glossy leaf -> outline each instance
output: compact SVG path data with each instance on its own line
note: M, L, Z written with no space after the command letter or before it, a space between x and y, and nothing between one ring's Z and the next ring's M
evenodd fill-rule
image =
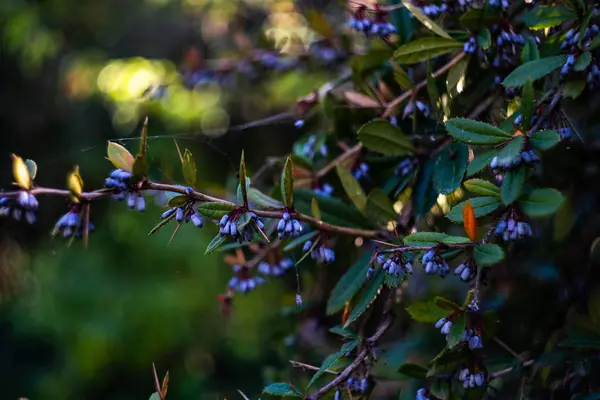
M230 212L236 208L234 206L226 203L218 202L204 202L196 206L197 211L203 215L207 216L214 219L219 219Z
M512 135L500 129L486 123L478 121L461 118L453 118L446 121L446 128L449 134L458 141L470 144L490 145L502 143L510 139Z
M450 311L456 311L462 308L457 304L449 300L439 296L434 297L434 303L440 307Z
M591 61L592 57L589 51L586 51L579 55L576 60L573 66L573 70L578 72L583 71L589 66Z
M408 246L415 246L432 247L440 243L454 244L463 243L469 242L469 239L465 237L453 236L448 235L444 233L438 232L417 232L411 234L407 236L403 239L404 244Z
M529 216L534 218L538 217L542 217L554 214L562 204L564 201L564 196L557 190L549 188L542 189L536 189L526 195L519 201L519 205L522 211Z
M452 67L448 72L446 79L446 86L448 93L453 93L461 81L465 82L465 75L468 65L469 61L468 59L464 59L452 66Z
M466 189L470 192L484 196L487 196L500 198L500 188L491 182L483 179L473 178L475 179L466 180L463 184Z
M521 52L521 61L523 64L532 61L538 60L540 57L539 50L536 43L534 38L528 37L523 48Z
M364 291L360 297L357 303L353 309L343 327L348 327L352 323L358 319L369 307L377 297L383 284L384 280L385 273L383 269L379 269L375 274L373 278L368 282Z
M263 392L269 394L276 395L284 397L297 397L302 398L304 397L303 393L300 389L295 386L288 383L280 382L282 383L274 383L269 385L263 389Z
M469 164L467 167L466 176L469 177L479 172L485 168L488 167L494 157L497 156L499 151L496 148L491 150L487 151L477 155L475 157Z
M358 137L367 149L381 153L385 155L408 155L415 151L414 146L408 137L399 129L386 120L374 120L362 126L358 131Z
M535 81L549 74L563 65L566 62L567 56L556 56L548 57L526 63L518 67L507 76L502 83L506 87L511 88L523 86L528 80Z
M424 215L430 211L437 199L439 194L435 189L433 182L433 175L435 171L436 159L431 157L419 170L417 176L412 192L412 201L415 215L418 217Z
M109 141L107 149L107 157L116 168L129 172L133 172L134 157L126 148L119 144L114 142Z
M366 280L366 274L369 267L369 261L372 255L368 252L361 257L355 263L339 280L333 290L328 300L326 311L327 315L333 314L343 309L347 301L350 301L360 289Z
M557 132L549 130L544 130L533 133L529 138L529 144L535 149L544 151L549 149L560 143L560 136Z
M493 212L500 207L502 203L499 198L495 197L477 197L469 200L473 208L476 218L482 217L487 215ZM446 216L447 218L456 223L463 223L463 210L466 200L454 206Z
M29 170L22 158L12 153L12 171L15 182L20 188L25 189L30 189L32 186L32 179L30 175Z
M392 60L391 62L394 70L394 78L396 82L403 88L408 90L412 89L414 85L408 74L399 64Z
M323 222L343 226L361 228L369 228L373 226L373 223L363 216L356 208L341 201L335 198L316 195L313 191L302 189L295 189L295 208L299 211L304 214L310 215L312 210L312 199L315 198L318 202L322 217Z
M516 157L520 155L524 145L524 135L514 136L514 138L504 146L498 155L498 160L512 160Z
M478 266L487 266L495 264L503 260L504 258L504 252L502 248L495 244L491 244L488 243L484 244L478 244L473 251L473 257Z
M441 307L433 301L427 301L425 302L417 302L410 305L406 309L412 318L417 322L434 323L440 319L448 316L452 311L445 308Z
M357 347L361 340L356 339L349 342L345 343L342 347L338 352L333 354L326 358L324 362L313 376L309 382L307 388L310 388L316 381L320 377L325 373L325 370L329 369L335 362L346 355L346 353L353 351Z
M402 64L413 64L429 60L463 47L463 43L450 39L438 37L424 37L405 44L396 49L393 56L396 61Z
M286 207L293 208L294 181L293 170L293 163L290 157L288 157L284 166L281 176L281 190L282 198Z
M505 173L502 184L501 189L501 197L502 201L505 205L509 205L516 201L519 197L523 188L525 182L526 168L523 166L519 166L518 168L509 170Z
M244 229L252 220L251 214L250 212L246 212L242 214L237 218L236 223L238 231L240 231Z
M355 330L351 328L345 328L341 325L337 325L329 329L329 332L336 334L345 338L355 339L359 338L359 336Z
M178 207L183 205L189 201L190 200L188 196L184 195L177 194L177 195L170 198L169 198L168 202L168 206L173 207Z
M419 8L412 4L410 0L401 0L405 8L419 21L427 28L439 36L444 38L451 39L450 35L445 31L437 24L424 14Z
M347 195L355 206L359 211L364 212L365 210L367 199L365 194L360 184L349 171L338 164L336 167L336 171L344 189Z
M397 214L394 210L392 202L385 193L380 188L374 188L369 194L367 198L366 213L368 217L381 222L387 222L391 220L396 220Z
M434 186L439 193L444 194L450 194L459 188L468 163L469 153L467 145L459 143L452 143L443 149L438 156L433 179Z
M182 172L185 181L187 185L193 188L196 184L197 176L196 166L195 161L191 152L187 149L185 149L183 157Z

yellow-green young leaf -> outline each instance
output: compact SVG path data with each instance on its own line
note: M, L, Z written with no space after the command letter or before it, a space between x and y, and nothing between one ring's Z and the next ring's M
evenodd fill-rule
M536 189L525 196L519 201L519 206L524 213L533 218L546 216L554 214L562 204L564 201L563 195L557 190L549 188L542 189Z
M502 83L506 88L511 88L523 86L528 80L534 81L547 75L559 68L566 62L567 56L559 55L561 56L556 56L548 57L533 61L528 62L518 67L507 76Z
M284 166L281 176L281 188L282 198L286 206L292 208L293 206L293 196L294 184L293 167L293 163L290 156L288 157Z
M483 145L493 145L502 143L512 138L512 135L498 128L483 122L461 118L453 118L446 121L446 128L449 134L458 141L470 144Z
M311 203L311 209L313 217L318 221L320 221L322 220L321 213L319 208L318 201L313 196Z
M477 197L460 203L454 206L446 216L447 218L456 223L463 223L463 209L467 201L470 201L474 211L476 218L478 218L489 214L493 212L501 206L503 205L498 197Z
M452 311L439 305L434 301L427 301L425 302L417 302L412 304L406 309L410 315L415 321L420 322L431 323L436 322L440 319L445 317L449 315Z
M439 296L434 297L434 303L442 308L452 311L455 311L460 309L459 305L449 300Z
M385 155L396 156L411 154L415 151L414 146L408 137L399 129L386 120L375 120L363 125L358 131L358 138L367 149L381 153Z
M429 60L463 47L463 43L452 39L437 37L425 37L413 41L399 47L394 53L394 59L401 64L414 64Z
M375 274L375 276L368 282L364 291L349 316L343 328L345 328L358 319L369 307L377 297L383 284L386 273L380 268Z
M218 202L206 202L198 205L196 208L198 212L208 217L217 219L222 217L230 212L234 209L234 206L229 204Z
M185 181L188 186L193 187L195 186L196 182L197 175L195 161L192 154L190 150L185 149L183 157L182 172Z
M483 196L500 197L500 188L491 182L481 179L470 179L463 183L466 189L470 192L478 194Z
M415 6L408 0L402 0L402 3L407 10L412 14L426 27L433 32L440 36L444 38L451 39L450 35L446 32L438 25L423 13L419 8Z
M338 175L346 193L352 202L359 211L364 212L365 210L367 200L365 194L358 181L354 178L350 172L339 165L336 166L336 171Z
M32 180L30 175L29 170L26 165L22 158L12 153L13 162L12 160L12 168L13 176L17 185L21 188L26 189L30 189L32 186Z
M515 169L508 170L504 176L501 188L501 199L505 205L509 205L516 201L519 197L523 188L525 180L526 170L525 166L522 165Z
M121 145L114 142L109 141L107 149L107 157L116 168L129 172L133 172L134 157L126 148Z
M481 244L475 247L473 251L473 257L476 263L481 267L488 266L498 263L504 259L504 253L503 249L499 246L495 244L488 244Z
M246 177L246 168L245 161L244 150L242 150L240 161L239 172L239 186L241 194L241 199L240 199L243 203L244 207L248 206L247 194Z
M30 179L33 181L36 177L38 169L37 164L32 160L28 159L24 162L27 167L30 175Z
M74 170L68 175L67 182L67 186L72 195L71 198L73 202L78 203L81 195L83 191L83 180L79 172L79 167L75 166Z

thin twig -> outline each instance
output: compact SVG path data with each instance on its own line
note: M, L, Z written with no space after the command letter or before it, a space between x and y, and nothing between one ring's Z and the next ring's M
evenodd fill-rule
M311 365L292 360L289 361L292 365L292 366L304 369L316 371L320 370L320 367L318 367ZM338 372L326 369L323 372L335 375L336 375L340 374Z
M317 178L322 178L330 171L343 161L348 158L349 158L362 150L363 145L360 141L359 143L352 147L347 150L341 154L316 173Z
M505 343L497 337L495 336L494 335L493 340L497 343L513 356L520 361L522 361L522 357L511 348Z
M491 380L502 376L507 374L511 372L515 367L509 367L489 374L489 380ZM529 360L524 362L523 362L522 366L524 367L528 367L534 364L534 360Z
M534 126L530 129L530 134L532 134L538 130L547 119L553 111L555 107L556 107L562 96L562 90L557 90L550 103L544 110L544 111Z

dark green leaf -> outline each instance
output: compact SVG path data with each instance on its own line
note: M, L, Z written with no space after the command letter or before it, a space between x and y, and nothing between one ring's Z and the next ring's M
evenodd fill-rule
M468 180L463 183L466 189L471 192L484 196L488 196L493 197L500 198L500 188L491 182L481 179L476 178Z
M329 369L332 364L342 357L347 353L353 350L357 347L360 342L361 341L357 339L350 342L344 344L339 352L333 354L327 357L317 372L312 377L308 384L307 389L311 387L321 375L325 373L325 370Z
M224 243L227 241L226 237L219 234L217 234L211 241L208 245L206 249L204 254L206 255L211 253L217 249Z
M454 347L459 344L462 340L466 324L466 318L464 314L461 315L453 319L453 324L448 335L446 337L447 344L450 349Z
M516 201L519 197L523 188L525 181L526 170L525 166L520 165L518 168L509 170L505 173L502 184L501 189L501 199L505 205L509 205Z
M382 285L383 285L385 273L383 269L379 269L375 274L373 278L367 283L366 287L357 303L351 312L344 326L347 327L362 315L366 311L376 298L378 295Z
M392 202L384 192L378 188L374 188L369 194L367 198L366 215L374 220L387 223L389 220L396 220L397 214L394 210Z
M205 203L198 204L196 208L198 211L200 213L211 218L218 219L222 218L225 215L234 210L234 206L226 203L216 202L205 202Z
M556 212L564 201L563 195L557 190L549 188L545 188L543 189L536 189L525 196L519 201L519 206L524 213L533 218L551 215Z
M284 252L287 252L301 245L303 245L306 241L311 239L316 235L318 234L318 231L312 231L314 232L309 232L302 235L290 241L283 249Z
M597 35L591 42L589 46L589 50L592 51L599 47L600 45L600 35Z
M336 167L336 171L344 189L346 193L352 202L359 211L364 212L365 210L367 199L365 194L360 184L349 171L344 168L338 164Z
M487 266L495 264L503 260L504 258L504 253L503 249L499 246L495 244L481 244L476 246L473 252L473 256L476 263L480 266Z
M460 309L459 305L451 301L437 295L434 299L435 304L442 308L443 308L450 311L455 311Z
M448 72L446 79L446 85L448 93L454 93L454 89L456 89L460 82L465 80L465 76L469 61L468 59L464 59L452 66L452 67Z
M304 396L300 389L288 383L280 382L282 383L275 383L271 384L262 390L265 393L286 397L298 397L303 398Z
M442 150L438 156L433 179L434 186L439 193L446 194L450 194L459 188L467 166L468 162L469 153L467 145L459 143L451 143Z
M476 218L488 215L497 209L502 205L501 201L496 197L477 197L469 200L473 208ZM447 218L456 223L463 223L463 208L467 201L464 201L454 206L446 216Z
M240 161L239 172L239 186L241 194L241 201L246 208L248 207L247 190L247 182L246 177L247 179L245 160L244 151L242 150Z
M311 202L311 211L313 216L317 221L321 221L323 219L322 218L318 202L314 197Z
M386 120L375 120L363 125L358 131L358 138L364 145L368 149L387 155L407 155L414 152L414 146L408 137L399 129Z
M549 130L543 130L533 133L529 138L529 144L533 147L531 148L544 151L553 147L560 142L560 136L557 132Z
M585 51L587 52L585 52L578 56L573 66L573 70L576 71L582 71L586 69L589 65L591 61L591 56L590 52Z
M516 136L509 142L504 146L498 155L498 161L511 161L515 158L520 155L524 145L524 137L525 136L521 135Z
M510 139L512 135L500 129L486 123L462 118L453 118L446 121L446 128L449 134L457 140L463 142L470 144L490 145L502 143Z
M262 208L283 208L284 204L277 200L254 188L249 187L248 190L248 200Z
M435 170L436 158L430 158L420 169L418 172L416 182L414 185L412 193L412 200L415 216L422 216L429 212L437 200L439 194L435 189L432 181Z
M346 302L351 300L360 289L366 279L366 274L369 267L369 261L371 257L371 254L367 252L340 278L333 290L328 300L326 312L328 316L342 310L345 306Z
M502 83L506 87L511 88L523 86L528 80L534 81L547 75L559 68L566 62L567 56L554 56L528 62L518 67L507 76Z
M350 328L345 328L341 325L337 325L329 329L330 332L341 336L345 338L355 339L360 338L358 334L354 329Z
M406 363L399 366L398 372L409 377L421 380L425 380L428 369L420 365L412 363Z
M242 185L238 184L236 196L238 203L244 203L244 195L242 189ZM246 193L248 193L250 188L251 182L250 178L246 177L245 182L246 180L245 190L246 188Z
M178 194L168 200L168 205L171 207L177 207L181 206L190 200L188 196Z
M327 223L349 227L364 228L369 228L373 226L372 222L367 219L353 207L335 198L316 195L314 192L306 189L295 189L295 208L302 213L307 215L311 214L312 204L312 199L315 198L318 202L322 216L322 220Z
M537 45L533 37L527 37L525 44L521 53L521 61L523 64L532 61L538 60L540 57L539 51Z
M469 238L457 236L451 236L444 233L438 232L415 232L405 237L403 241L405 245L410 246L432 247L439 243L453 244L464 243L470 242Z
M392 60L391 61L392 65L394 69L394 77L396 82L403 88L408 90L412 89L414 85L407 73L399 64Z
M530 122L533 115L534 109L534 90L532 81L528 80L525 84L523 88L523 92L521 108L523 125L524 131L528 131L530 128Z
M293 169L293 165L292 161L290 157L288 157L282 172L281 179L281 188L282 198L286 206L292 208L293 206L294 182Z
M479 31L482 26L490 26L501 19L501 15L497 10L492 10L488 7L489 8L469 8L469 10L461 16L459 22L462 27L474 31Z
M524 15L522 20L531 30L539 30L551 27L557 26L564 22L577 19L577 15L572 11L566 8L557 5L547 6L538 5Z
M419 322L434 323L443 318L447 317L451 312L447 308L443 308L438 305L433 301L427 301L425 302L418 302L410 305L406 309L410 315L415 321Z
M246 212L242 214L237 218L236 223L238 231L240 231L244 229L252 219L251 213L250 212Z
M563 89L563 96L566 98L571 98L575 99L582 93L586 86L586 82L582 79L577 80L570 80L564 84Z
M443 38L451 39L450 35L428 17L417 7L410 2L410 0L401 0L405 8L418 20L427 28Z
M175 214L172 214L172 215L162 220L155 226L152 229L148 234L148 236L149 236L155 233L167 224L173 219L175 218Z
M465 174L469 177L479 172L483 169L489 166L493 157L497 156L499 151L497 149L493 149L477 155L469 164L467 168L467 173Z
M425 61L453 51L463 47L463 43L450 39L438 37L424 37L401 46L394 52L394 59L401 64L413 64Z
M194 159L192 153L186 148L183 156L182 173L185 181L188 186L194 187L196 183L196 178L197 176L196 171L196 167Z

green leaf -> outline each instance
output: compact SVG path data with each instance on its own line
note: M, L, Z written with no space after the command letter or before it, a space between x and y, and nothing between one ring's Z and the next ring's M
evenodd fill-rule
M481 267L496 264L504 259L504 253L503 249L499 246L495 244L481 244L476 246L473 252L473 256L476 263Z
M197 177L196 166L195 161L192 154L190 150L185 149L183 157L182 172L185 181L187 185L191 187L195 187Z
M293 209L294 180L293 171L293 165L292 161L290 157L288 157L282 172L281 179L281 188L282 198L286 206Z
M524 15L522 18L523 23L533 30L539 30L551 27L557 26L564 22L577 19L576 13L566 8L557 5L545 6L538 5Z
M447 344L450 349L454 347L459 344L462 340L466 324L466 318L464 314L462 314L452 320L453 324L448 335L446 337Z
M241 200L243 204L247 209L248 205L247 192L246 168L245 161L244 150L242 150L240 161L239 172L239 185L241 193Z
M397 84L403 88L408 90L412 89L414 85L407 73L400 65L393 60L390 60L391 63L394 70L394 78Z
M274 383L270 385L263 389L263 392L266 393L286 397L296 397L303 398L304 396L301 390L295 386L288 383L281 382L279 383Z
M108 141L107 156L109 160L116 168L121 169L128 172L132 172L134 160L133 156L126 148L121 145L114 142Z
M318 201L313 196L311 203L311 211L313 216L317 221L321 221L322 219L321 213L320 210L318 203Z
M222 245L226 242L227 238L224 236L219 235L221 234L217 234L211 241L208 245L206 249L204 254L206 255L211 253L216 250Z
M190 200L188 196L182 195L178 195L173 197L168 200L168 205L171 207L177 207L181 206L186 203Z
M399 367L397 372L407 376L413 378L421 380L425 380L428 369L420 365L412 363L405 363Z
M349 227L364 228L370 228L375 225L362 215L356 208L345 203L336 198L320 196L315 194L313 191L305 189L295 189L295 208L303 214L311 214L312 204L312 199L315 198L318 202L322 217L323 222L331 224Z
M582 53L582 54L578 56L573 66L573 70L576 71L584 71L589 65L591 61L591 55L589 51L587 51Z
M345 328L341 325L337 325L329 329L329 332L339 335L345 338L355 339L359 338L359 336L355 330L351 328Z
M479 8L471 8L461 16L459 21L461 26L466 29L473 31L479 31L481 27L490 26L494 23L500 20L502 16L498 11L494 10Z
M563 87L563 97L567 98L571 98L575 99L582 93L586 86L586 82L582 79L577 80L570 80L565 83Z
M511 161L515 158L520 155L524 145L524 139L525 139L523 135L516 136L509 142L504 146L498 155L498 160L507 161Z
M505 205L509 205L516 201L519 197L523 188L525 181L526 170L525 166L522 165L517 168L509 170L505 173L502 184L501 189L501 199Z
M244 203L244 197L242 189L242 185L238 184L236 195L236 196L238 203ZM250 178L246 177L246 186L245 184L246 193L249 193L251 182Z
M148 168L147 160L146 156L147 152L148 123L148 118L146 118L143 125L140 140L140 146L139 151L135 158L132 170L134 177L143 177L147 176Z
M564 201L563 195L557 190L550 188L545 188L543 189L536 189L520 199L519 204L522 211L530 217L534 218L547 216L555 213Z
M491 145L502 143L512 138L512 135L500 129L486 123L462 118L453 118L446 121L446 128L449 134L458 141L470 144Z
M252 217L250 212L246 212L242 214L237 218L236 223L238 230L239 231L243 230L252 220Z
M379 269L375 274L375 276L369 281L365 290L350 314L344 326L347 327L364 313L374 301L378 295L381 287L384 281L385 273L383 269Z
M399 129L386 120L374 120L362 126L358 131L358 137L367 149L387 155L405 155L412 154L415 150L414 146L408 137Z
M438 112L440 108L440 97L438 87L434 76L431 69L431 63L429 60L427 63L427 73L426 78L427 92L431 102L432 106L432 111ZM413 115L416 115L416 107L413 112Z
M457 304L451 301L437 295L434 299L435 304L442 308L443 308L450 311L456 311L462 308Z
M350 342L344 344L339 352L333 354L327 357L317 372L312 377L308 384L307 389L311 387L315 383L317 379L325 373L325 370L329 369L331 365L342 357L347 353L353 350L357 347L361 340L357 339Z
M457 236L451 236L444 233L438 232L415 232L405 237L403 241L405 245L410 246L432 247L440 243L452 244L465 243L470 242L469 238Z
M346 193L352 202L358 210L364 213L366 205L367 199L365 194L360 184L353 176L349 171L338 164L336 167L336 171L344 189Z
M450 194L459 188L468 163L469 151L467 145L459 143L451 143L442 150L438 156L433 177L434 186L439 193L444 194Z
M149 398L149 400L160 400L160 396L158 392L154 392Z
M435 170L436 158L431 158L418 170L417 178L412 191L412 198L413 210L416 217L422 216L429 212L437 200L439 194L435 189L432 181Z
M196 207L197 211L203 215L207 216L211 218L218 219L222 218L222 217L235 209L234 206L226 203L216 202L206 202L200 204Z
M521 62L524 64L528 62L538 60L540 57L539 51L537 45L535 41L532 37L527 37L525 44L521 53Z
M536 132L529 136L529 143L533 149L544 151L549 149L553 147L560 142L560 136L557 132L549 130L542 130Z
M313 231L304 234L290 241L283 249L284 253L291 250L299 246L304 244L306 241L311 239L318 234L318 231Z
M465 81L465 76L469 61L468 59L463 59L451 67L451 68L448 72L446 79L446 85L448 93L454 93L454 90L458 85L461 80Z
M427 28L443 38L451 39L450 35L423 13L419 8L415 6L408 0L401 0L405 8L418 20Z
M467 173L465 174L469 177L479 172L484 168L488 167L494 157L498 155L499 151L497 149L493 149L477 155L469 164L467 168Z
M396 49L393 56L396 61L402 64L414 64L429 60L457 49L463 47L463 43L451 39L436 37L424 37L405 44Z
M326 311L327 315L331 315L341 310L345 307L346 302L351 300L360 289L366 279L366 274L369 267L370 267L369 262L371 255L368 251L340 278L333 290L328 300Z
M24 162L29 172L30 180L34 180L37 174L38 168L36 162L30 159L28 159Z
M571 201L567 198L557 210L555 215L553 219L553 241L559 241L566 237L571 231L575 222L575 216Z
M524 131L528 131L530 128L530 122L534 112L534 90L533 85L531 80L528 80L525 84L523 88L522 102L521 107L523 125Z
M482 217L487 215L493 212L497 209L502 205L501 201L496 197L477 197L469 200L473 208L476 218ZM454 206L446 216L447 218L456 223L463 223L463 208L467 201L464 201Z
M374 188L369 194L367 198L366 209L366 216L374 220L387 223L391 220L396 220L397 214L394 210L392 202L385 193L380 188Z
M483 29L478 33L477 38L477 42L478 46L484 49L486 49L490 47L492 42L491 39L491 35L489 30L487 29Z
M589 45L589 50L592 51L599 47L600 45L600 35L597 35L591 42Z
M281 208L285 205L277 200L254 188L249 187L248 190L248 197L249 201L263 208Z
M548 57L533 61L528 62L518 67L507 76L502 83L506 87L511 88L523 86L528 80L534 81L547 75L559 68L566 62L567 56L560 55L562 56L556 56Z
M425 302L420 302L414 303L407 307L406 309L410 315L415 321L419 322L432 323L436 322L442 318L446 317L452 312L447 309L443 308L438 305L433 301L427 301Z
M466 189L471 192L484 196L489 196L493 197L500 198L500 188L491 182L481 179L476 178L468 180L463 183Z

